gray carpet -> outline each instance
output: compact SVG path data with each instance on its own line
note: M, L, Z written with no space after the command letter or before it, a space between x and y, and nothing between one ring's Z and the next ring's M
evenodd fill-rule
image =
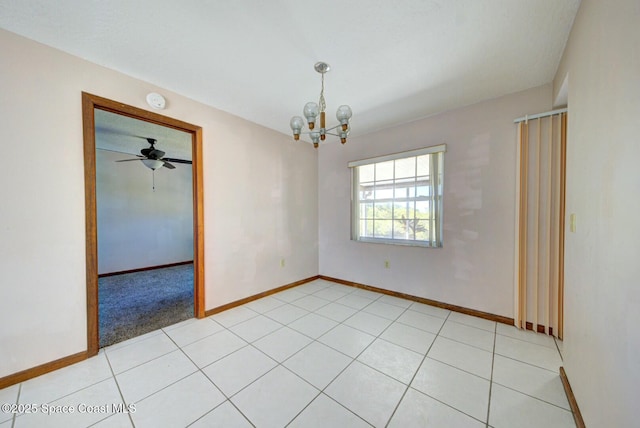
M193 317L193 264L183 265L146 271L103 277L99 278L99 329L100 347L104 347Z

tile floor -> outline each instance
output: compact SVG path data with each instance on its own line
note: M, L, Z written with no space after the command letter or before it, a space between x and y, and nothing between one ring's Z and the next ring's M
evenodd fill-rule
M103 349L96 357L0 391L0 403L38 406L38 413L13 414L0 412L0 428L23 427L320 427L575 427L557 370L562 364L558 346L553 338L442 309L321 280L317 280L201 320L192 319ZM125 412L125 405L135 405L135 412Z

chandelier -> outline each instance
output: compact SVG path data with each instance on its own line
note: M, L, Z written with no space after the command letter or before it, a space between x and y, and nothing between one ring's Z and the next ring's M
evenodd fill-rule
M319 146L319 141L324 141L327 134L339 137L342 144L345 144L348 135L350 131L349 122L352 116L351 108L347 105L342 105L337 108L336 117L340 124L330 128L326 128L325 117L326 104L324 97L324 75L330 70L330 66L326 63L322 62L318 62L314 65L314 69L322 76L319 103L309 102L303 107L303 114L308 122L309 131L302 131L304 124L304 120L299 116L292 117L290 124L295 141L299 140L301 133L309 135L315 148ZM317 116L320 116L320 124L318 129L315 125Z

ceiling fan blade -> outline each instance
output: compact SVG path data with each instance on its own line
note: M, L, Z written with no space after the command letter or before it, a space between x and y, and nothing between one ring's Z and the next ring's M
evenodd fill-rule
M171 162L175 163L188 164L192 164L192 162L191 160L187 160L172 158L163 158L162 160Z
M131 156L141 156L134 153L117 150L101 148L100 147L96 147L96 150L107 152L117 153L126 155Z
M162 159L162 160L164 163L164 165L163 166L169 169L175 169L175 166L166 161L167 160Z
M135 161L145 159L141 157L137 158L129 159L117 160L114 162L122 162Z
M131 134L123 132L119 129L115 129L111 127L107 126L102 126L98 125L94 128L97 133L110 134L136 138L145 139L146 141L147 137L136 135Z

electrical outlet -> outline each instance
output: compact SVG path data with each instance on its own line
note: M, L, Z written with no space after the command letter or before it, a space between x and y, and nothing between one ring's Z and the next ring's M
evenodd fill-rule
M389 269L390 267L390 262L387 260L385 260L384 264L385 268Z
M281 258L280 263L280 267L283 268L285 267L285 259L283 258Z

